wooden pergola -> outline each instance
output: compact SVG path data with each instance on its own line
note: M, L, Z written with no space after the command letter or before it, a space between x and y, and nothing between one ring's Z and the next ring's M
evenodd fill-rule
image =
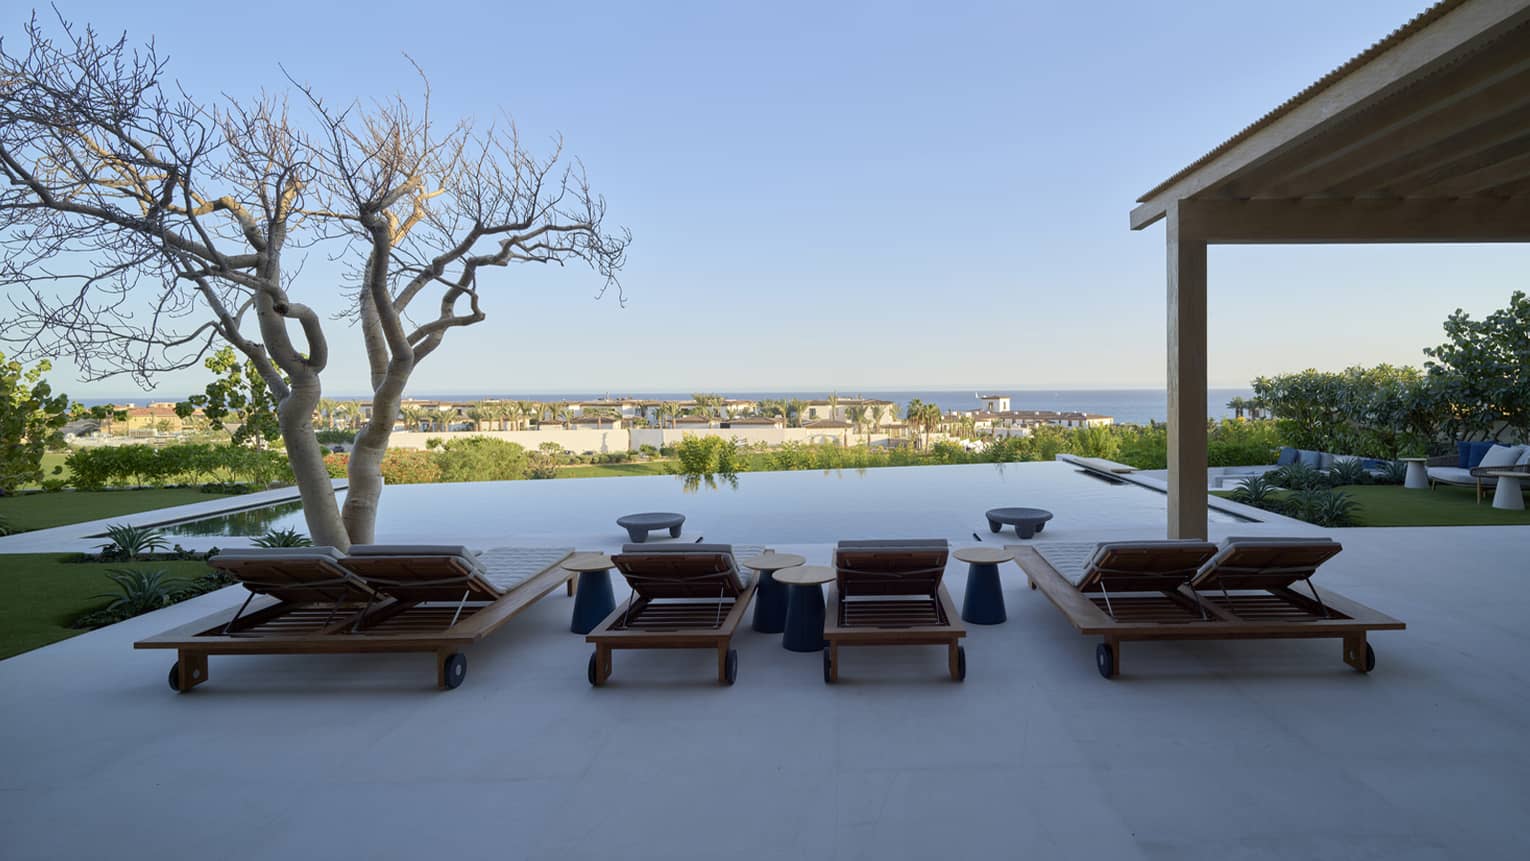
M1443 0L1141 197L1129 217L1134 231L1164 220L1167 240L1168 304L1169 537L1207 536L1207 246L1212 244L1317 243L1530 242L1530 0Z

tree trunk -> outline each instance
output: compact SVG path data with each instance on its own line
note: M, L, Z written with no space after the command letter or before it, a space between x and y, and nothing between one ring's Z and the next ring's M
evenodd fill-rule
M319 546L335 546L344 552L350 545L337 503L332 483L323 460L323 450L316 439L312 416L320 394L320 384L316 377L306 380L293 380L290 393L278 406L278 419L287 453L298 487L311 540Z
M381 473L381 462L386 452L408 374L396 372L392 367L374 393L372 419L358 432L348 465L348 488L342 514L343 523L352 543L362 544L375 542L375 522L384 482Z

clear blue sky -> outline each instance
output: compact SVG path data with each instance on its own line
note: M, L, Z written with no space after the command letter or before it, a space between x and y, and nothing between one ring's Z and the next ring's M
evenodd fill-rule
M1138 195L1424 8L1424 0L1287 0L1281 3L1164 2L935 4L497 2L221 4L143 0L139 2L65 2L64 13L106 31L156 39L191 92L243 94L283 84L278 63L334 99L363 98L415 87L406 51L431 75L438 113L491 117L503 107L533 142L560 130L610 204L610 221L632 228L626 307L590 298L599 281L588 271L520 268L492 276L485 323L457 333L416 372L412 392L587 391L1163 386L1165 361L1163 228L1130 233L1126 215ZM1527 246L1221 247L1211 250L1210 385L1243 385L1256 374L1361 363L1419 363L1453 308L1485 314L1527 283ZM339 396L366 391L358 334L334 323L326 392ZM322 261L310 261L296 294L317 307L333 307L337 290ZM82 397L133 392L127 380L74 385L64 368L60 387ZM205 371L164 378L161 393L199 391ZM13 7L3 26L14 37L22 15Z

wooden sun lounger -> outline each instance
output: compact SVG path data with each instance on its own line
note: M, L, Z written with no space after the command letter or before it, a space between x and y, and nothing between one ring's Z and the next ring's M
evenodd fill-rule
M1032 546L1009 546L1033 589L1039 589L1082 635L1103 637L1096 653L1098 670L1108 679L1120 675L1120 643L1131 640L1201 640L1335 638L1343 640L1343 661L1363 673L1374 668L1375 656L1365 637L1372 630L1404 630L1405 623L1309 582L1318 566L1341 550L1339 544L1323 539L1231 539L1221 547L1198 542L1131 542L1102 545L1076 586ZM1155 543L1163 565L1155 572L1151 569ZM1302 582L1309 595L1292 588ZM1199 555L1202 561L1193 569L1188 566Z
M260 554L230 551L210 559L208 563L231 573L252 590L242 607L213 614L133 644L140 649L177 649L178 657L168 678L173 689L184 693L207 680L209 655L423 652L436 655L438 688L454 689L465 679L466 658L461 650L498 630L515 615L574 576L559 566L569 551L490 551L517 557L537 572L506 589L497 588L471 556L453 552L341 556L328 547L316 555L308 582L289 582L301 576L289 550L262 559ZM323 575L342 585L322 585Z
M945 645L948 650L948 669L953 680L963 681L966 674L965 652L959 641L967 632L942 580L949 550L945 539L922 540L841 541L835 551L836 579L829 592L829 610L824 629L824 676L826 684L839 680L840 646L907 645Z
M614 649L716 649L719 684L732 685L737 677L738 653L729 646L755 590L758 581L742 579L730 545L714 544L665 545L628 544L612 560L632 588L633 594L585 637L596 648L588 663L587 676L591 686L602 686L612 674Z

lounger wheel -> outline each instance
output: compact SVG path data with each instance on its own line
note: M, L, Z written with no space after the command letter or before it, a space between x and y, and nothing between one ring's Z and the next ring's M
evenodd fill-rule
M1102 643L1097 646L1096 655L1097 667L1102 677L1109 679L1115 675L1115 657L1113 649L1109 644Z
M184 692L180 684L181 661L177 660L171 664L168 676L168 683L171 689L177 692ZM205 680L205 660L202 672L194 668L191 684L186 691Z
M597 653L592 653L588 663L587 674L587 678L590 685L597 687L601 685L598 673L597 657Z
M833 684L833 667L831 653L829 647L823 648L823 679L826 684Z
M964 646L958 646L956 656L957 660L956 665L956 670L953 676L954 680L960 682L965 680L967 673L967 667Z
M442 681L445 689L450 690L458 688L465 679L467 668L466 656L458 651L447 656L443 665Z
M1376 663L1376 657L1373 648L1368 644L1366 644L1365 659L1365 666L1362 672L1367 673L1371 672L1375 667Z
M729 649L726 656L725 663L725 684L730 686L734 684L737 678L738 668L738 652L734 649Z

